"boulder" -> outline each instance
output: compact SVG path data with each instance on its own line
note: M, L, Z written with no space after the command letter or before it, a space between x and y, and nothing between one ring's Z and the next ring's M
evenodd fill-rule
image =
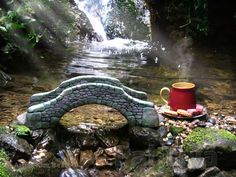
M195 171L199 171L199 170L203 171L206 167L205 158L190 158L189 160L188 158L188 163L187 168L188 166L188 171L192 172Z
M13 163L16 160L21 158L26 159L28 160L33 150L32 144L31 146L27 141L12 134L3 133L1 134L0 135L0 148L2 148L6 150L9 154L12 159Z
M207 169L198 177L227 177L225 176L221 173L221 172L219 168L215 167L212 167Z
M206 161L206 166L209 167L213 166L217 166L224 169L229 169L234 168L234 164L236 163L236 136L228 131L222 129L200 128L196 128L190 133L184 141L183 144L183 149L186 153L192 157L204 157Z
M143 147L156 146L160 146L162 142L163 137L166 135L167 131L164 127L157 129L148 128L136 126L132 127L130 127L129 132L131 140L131 144L135 147Z
M222 150L220 151L231 153L236 152L236 136L229 132L230 131L216 129L206 128L197 128L192 131L184 141L183 143L183 147L184 151L188 154L197 153L201 154L204 150Z

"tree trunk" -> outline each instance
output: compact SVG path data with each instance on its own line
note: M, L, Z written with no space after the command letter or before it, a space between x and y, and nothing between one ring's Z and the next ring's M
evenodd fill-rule
M153 42L157 41L161 41L162 43L163 39L165 24L164 10L165 6L165 0L145 0L147 6L150 12L150 16L151 32L151 39Z

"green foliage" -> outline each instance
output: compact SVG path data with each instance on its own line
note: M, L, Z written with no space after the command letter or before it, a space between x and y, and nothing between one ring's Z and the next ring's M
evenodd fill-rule
M7 54L11 53L17 50L24 53L28 53L32 51L32 49L39 45L40 43L44 43L49 46L58 43L65 45L66 38L68 38L75 29L75 18L68 9L70 9L69 1L65 0L26 0L20 2L16 0L11 0L13 1L7 2L7 9L2 9L0 6L0 38L4 39L6 43L5 47L2 50Z
M5 165L5 160L9 160L7 159L9 158L6 153L3 149L0 149L0 177L12 177L12 173Z
M3 133L5 133L7 131L6 127L1 125L0 128L0 134Z
M8 159L9 158L4 149L0 149L0 162L4 162L3 161Z
M29 135L29 134L31 131L29 128L23 125L15 125L14 128L14 134L18 136L20 136Z
M4 163L0 162L0 177L12 177L12 174L11 174L10 170L5 167Z
M184 29L191 34L196 33L196 32L202 35L207 36L208 34L208 13L207 0L195 0L191 1L187 0L184 0L180 1L171 1L171 2L167 8L167 18L170 22L171 23L175 23L177 22L180 28Z

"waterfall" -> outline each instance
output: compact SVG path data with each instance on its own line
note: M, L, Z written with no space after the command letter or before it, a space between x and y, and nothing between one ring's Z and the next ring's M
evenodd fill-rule
M119 54L127 54L133 51L141 51L146 50L150 47L147 42L136 40L131 39L128 37L118 37L115 35L111 39L107 39L108 31L106 33L105 26L108 24L112 24L116 25L119 24L115 30L121 32L124 31L118 27L123 24L122 20L111 18L112 14L114 15L114 10L112 5L111 0L74 0L80 10L85 13L89 20L91 24L96 35L100 39L97 41L91 41L89 48L90 53L93 51L102 53L106 52L110 54L112 53ZM140 0L138 0L135 4L137 11L141 11L145 3L140 3ZM142 21L144 25L147 18L145 14L137 16L138 21ZM131 33L135 33L139 34L138 30L134 31L130 31L127 26L126 31L129 31ZM110 33L115 34L116 32L111 30ZM118 11L120 9L115 9ZM123 28L126 28L124 25Z
M94 31L101 39L101 41L106 41L107 39L106 33L104 27L102 23L102 16L106 16L106 11L100 12L98 5L99 4L92 4L91 6L91 2L86 0L75 0L75 2L80 10L85 13L89 20L92 26ZM105 9L107 6L108 0L103 0L102 4L100 5Z

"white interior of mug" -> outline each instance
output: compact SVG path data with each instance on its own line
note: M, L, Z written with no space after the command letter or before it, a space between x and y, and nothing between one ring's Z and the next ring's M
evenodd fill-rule
M172 84L173 89L174 88L181 89L191 89L195 87L195 84L186 82L179 82Z

